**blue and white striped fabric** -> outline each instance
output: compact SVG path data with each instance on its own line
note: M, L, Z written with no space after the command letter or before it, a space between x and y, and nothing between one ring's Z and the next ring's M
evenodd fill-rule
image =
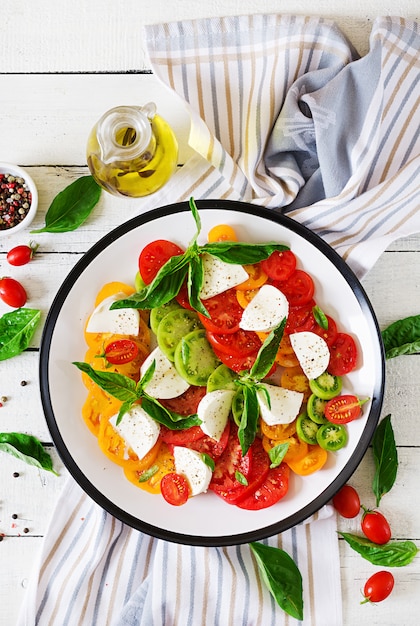
M196 153L162 190L152 196L145 209L190 198L228 198L248 201L281 210L323 236L347 261L359 277L370 269L386 246L397 237L420 231L420 156L419 117L420 37L417 24L396 17L378 18L372 27L370 52L362 59L332 22L316 18L269 15L254 15L146 26L146 40L153 70L189 107L192 122L190 142ZM205 548L176 545L157 540L130 529L96 506L70 478L57 506L28 589L18 626L201 626L290 626L298 622L280 611L259 578L249 547ZM339 558L335 516L328 505L310 521L266 541L271 545L283 547L296 561L303 577L305 625L340 626L342 619Z

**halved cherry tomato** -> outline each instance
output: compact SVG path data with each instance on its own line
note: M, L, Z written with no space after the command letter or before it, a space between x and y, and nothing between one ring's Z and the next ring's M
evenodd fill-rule
M327 420L335 424L344 424L352 421L360 416L362 412L361 405L362 403L357 396L348 394L338 396L327 402L324 409L324 413Z
M311 301L314 294L314 283L310 275L300 269L296 269L286 281L271 281L275 286L279 288L288 300L290 306L301 306Z
M174 506L179 506L185 504L188 499L190 491L189 485L187 479L182 475L174 472L163 475L160 485L162 495L168 503Z
M234 333L226 334L213 333L207 330L207 337L212 347L219 352L231 355L235 357L243 357L257 352L261 346L261 342L258 336L255 332L240 329Z
M334 319L327 315L326 314L326 318L328 323L328 328L324 329L316 323L310 330L321 337L325 340L328 346L332 345L336 339L338 334L337 327L336 323L335 323Z
M290 334L301 331L312 331L315 326L315 319L313 313L313 306L316 304L312 298L308 303L298 306L290 306L287 321L285 328L285 334Z
M197 413L198 404L206 393L206 387L190 385L186 391L179 396L168 399L160 399L159 401L163 406L169 410L185 417Z
M366 582L364 586L364 591L363 591L365 599L362 603L369 601L375 603L383 601L389 596L393 589L394 585L394 577L392 573L384 570L381 570L372 575Z
M261 263L250 265L244 265L244 268L250 277L242 283L236 287L237 290L244 291L252 290L260 288L267 280L267 275L262 268Z
M328 452L319 446L317 445L308 445L308 453L302 458L298 460L288 461L288 464L291 470L296 474L304 476L309 475L321 469L326 463L328 456Z
M230 289L215 296L202 301L210 315L210 319L199 313L199 317L204 327L208 330L215 333L233 333L239 330L239 323L242 316L243 310L238 302L235 289Z
M146 284L150 284L160 269L171 257L183 254L184 250L174 243L173 242L161 239L163 240L156 240L146 245L140 253L138 262L140 275Z
M8 305L14 308L19 308L24 306L27 300L27 295L25 290L23 286L16 280L10 277L4 277L0 279L0 298Z
M378 511L371 511L367 510L362 517L361 527L363 532L368 539L375 544L382 545L388 542L391 537L391 529L387 520L383 514Z
M341 376L350 372L355 368L357 359L357 349L354 339L346 333L338 333L333 343L329 346L330 352L330 361L327 369L331 374Z
M110 343L105 347L105 358L108 363L115 365L129 363L135 359L139 351L137 344L133 341L128 339L120 339L122 340L117 340Z
M360 498L355 488L348 484L346 484L339 490L332 500L334 507L341 516L349 519L357 516L360 511Z
M225 224L221 224L213 227L209 230L207 238L208 242L229 241L237 241L236 233L233 227L229 225Z
M296 258L293 252L289 250L283 251L275 251L266 259L261 262L261 266L265 273L272 279L278 281L285 281L292 275L296 268Z
M258 510L270 507L276 503L288 493L290 469L286 463L281 463L278 467L270 468L267 476L260 486L250 495L245 498L240 500L236 505L240 508L248 510Z

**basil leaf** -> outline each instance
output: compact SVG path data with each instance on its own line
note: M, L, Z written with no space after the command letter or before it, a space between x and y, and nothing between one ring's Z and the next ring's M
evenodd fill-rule
M386 359L392 358L406 354L411 354L420 352L420 315L412 316L396 321L383 330L381 333L384 345Z
M188 293L190 305L197 311L208 317L211 317L200 299L200 294L204 280L204 266L201 257L197 256L192 258L190 262L188 274Z
M376 429L372 441L372 446L376 471L374 477L372 486L376 499L376 506L377 508L383 495L391 490L396 478L398 466L398 458L393 429L391 423L391 415L387 415L379 424Z
M282 251L289 250L289 247L282 244L278 244L273 242L264 244L258 244L238 242L224 242L215 242L207 243L199 248L201 253L206 252L214 256L227 263L244 265L245 264L254 264L266 259L275 251Z
M153 360L152 362L136 386L136 391L140 394L147 386L150 382L153 377L156 367L156 360Z
M142 472L138 480L140 483L148 481L148 480L158 472L159 468L159 466L155 464L146 470Z
M255 542L249 544L255 557L264 582L279 606L288 614L298 620L303 620L303 594L302 577L298 568L292 558L284 550Z
M248 484L248 482L245 476L238 470L236 470L235 473L235 477L238 482L242 485L247 486Z
M119 410L116 422L116 425L119 425L124 415L131 409L133 405L133 401L125 401L121 406Z
M390 567L399 567L407 565L412 562L418 552L417 546L411 541L390 541L383 545L376 544L363 537L347 533L339 533L349 545L353 549L357 552L364 558L375 565Z
M193 197L191 197L189 201L189 206L196 224L196 233L189 245L189 247L191 247L195 246L196 242L201 230L201 221L198 210Z
M270 449L268 453L271 463L270 468L274 468L280 465L284 458L286 454L289 447L289 443L282 443L277 445Z
M157 422L172 430L179 430L188 428L195 426L200 425L201 421L196 414L190 415L186 417L180 416L177 414L173 413L164 407L155 399L149 396L143 396L141 405L144 411Z
M286 318L284 318L280 324L272 331L265 340L258 353L255 361L250 371L250 375L252 378L260 380L266 377L272 367L279 348L279 345L283 335L286 322Z
M212 457L211 457L206 453L201 453L201 455L200 455L205 464L210 468L212 472L215 470L215 463Z
M120 400L123 402L134 402L139 399L139 395L136 391L136 383L129 377L113 372L106 372L95 370L88 364L84 362L73 362L74 365L80 370L86 374L102 389L107 393Z
M243 455L245 455L253 442L256 435L259 415L259 407L257 397L257 391L254 385L243 385L243 397L244 403L242 415L238 432L238 437L240 442Z
M3 315L0 319L0 361L8 359L18 355L26 349L29 345L36 329L40 321L41 313L38 309L20 308Z
M88 217L92 210L99 200L101 193L101 188L96 182L92 176L83 176L69 185L54 198L45 216L45 226L41 229L29 231L33 233L49 232L58 233L72 231L78 228Z
M314 305L312 309L313 314L316 322L322 329L327 330L328 328L328 320L325 314L322 310L318 305Z
M44 449L40 441L34 436L21 433L12 432L10 433L0 433L0 450L10 454L30 465L49 471L58 476L58 473L53 469L53 465L51 457Z

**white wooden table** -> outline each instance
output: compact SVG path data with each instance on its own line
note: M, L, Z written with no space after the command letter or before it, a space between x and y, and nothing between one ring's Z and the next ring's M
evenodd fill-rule
M42 227L47 208L56 194L73 180L86 172L85 143L91 127L106 110L119 104L141 104L154 99L160 112L173 126L180 141L180 164L190 153L186 140L189 122L185 112L163 90L148 69L141 37L140 25L165 20L244 13L273 12L315 14L334 18L362 55L367 51L372 20L379 14L397 14L419 20L419 0L404 0L396 3L379 0L322 0L314 6L312 0L281 1L233 0L199 2L154 0L151 4L134 0L107 2L97 0L64 2L60 0L16 0L2 3L0 11L0 159L27 167L39 188L40 208L33 227ZM0 534L4 535L0 545L0 626L14 625L29 576L56 500L67 474L52 444L40 403L38 380L38 351L41 335L40 327L30 348L20 356L0 363L0 396L8 397L0 409L0 432L17 431L35 434L52 454L59 478L30 467L0 452ZM401 357L387 363L387 385L383 415L391 412L400 462L396 485L380 506L391 522L394 539L412 539L420 545L420 500L418 484L420 461L420 430L418 426L420 355ZM141 212L141 201L116 199L104 193L90 220L73 233L37 235L35 239L40 246L35 260L25 267L11 269L6 262L6 252L15 245L29 242L29 232L0 239L0 275L12 275L26 285L29 296L28 306L41 309L43 322L57 290L69 271L90 246L113 227ZM418 594L420 590L420 556L408 567L393 570L397 584L391 597L380 606L359 605L362 586L375 568L340 541L341 573L345 625L368 624L410 626L418 623ZM399 318L420 313L420 235L395 242L383 255L363 282L382 328ZM373 462L370 450L352 479L365 504L374 506L372 492ZM341 522L341 529L356 533L359 521ZM11 309L0 303L0 315Z

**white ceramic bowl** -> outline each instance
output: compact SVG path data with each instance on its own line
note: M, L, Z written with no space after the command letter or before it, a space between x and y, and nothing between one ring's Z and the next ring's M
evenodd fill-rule
M1 162L0 163L0 174L10 174L16 177L23 178L31 194L31 203L28 211L24 219L14 226L4 229L0 229L0 237L4 237L16 234L16 233L28 228L36 214L38 207L38 192L35 184L32 178L27 171L17 165Z
M93 246L76 265L62 285L50 309L41 344L40 365L41 398L51 435L65 464L75 479L88 494L105 509L126 523L149 534L168 540L193 545L232 545L261 539L285 530L306 519L327 503L352 474L364 456L378 421L382 404L384 381L384 359L380 334L374 312L358 280L341 258L324 241L296 222L278 213L239 202L202 200L197 202L203 226L198 244L204 243L209 229L216 224L227 223L234 227L239 240L251 242L277 241L288 245L314 279L316 301L325 312L330 314L343 330L356 338L359 354L357 368L345 377L345 391L371 400L364 405L363 417L349 424L347 445L329 458L322 470L305 477L291 475L288 494L274 506L258 511L249 511L227 504L211 492L189 499L184 506L172 507L159 495L153 495L138 488L126 479L120 467L112 463L100 450L96 440L83 421L81 411L87 393L79 372L71 362L84 360L86 350L83 329L97 293L104 283L114 280L133 283L139 253L146 244L155 239L166 238L185 247L194 235L195 225L187 202L163 207L137 217L118 227Z

